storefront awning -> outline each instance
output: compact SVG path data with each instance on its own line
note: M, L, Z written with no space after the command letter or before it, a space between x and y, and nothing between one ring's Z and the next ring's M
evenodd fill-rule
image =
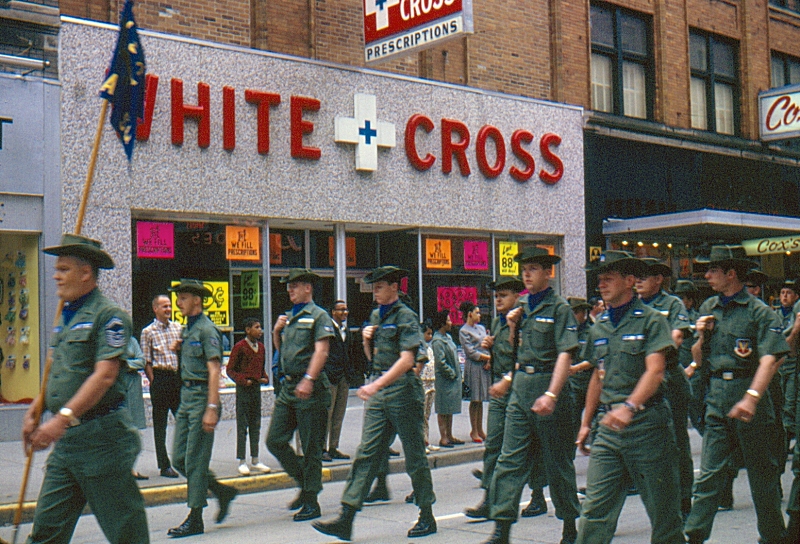
M632 239L637 236L651 238L655 237L673 242L701 242L740 243L744 240L800 233L800 218L783 216L705 209L625 219L612 218L603 220L603 235L615 240Z

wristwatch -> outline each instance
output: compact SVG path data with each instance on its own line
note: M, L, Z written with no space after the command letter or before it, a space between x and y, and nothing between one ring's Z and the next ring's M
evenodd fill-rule
M75 416L73 410L67 407L63 407L59 410L59 414L65 417L68 421L68 427L74 427L80 425L81 422L80 419Z

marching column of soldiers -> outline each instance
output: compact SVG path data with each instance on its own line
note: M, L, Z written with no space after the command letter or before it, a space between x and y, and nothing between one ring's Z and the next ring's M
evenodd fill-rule
M525 482L531 487L533 500L522 516L546 514L548 505L536 499L548 485L557 518L564 522L560 544L602 544L612 541L626 497L639 494L651 523L651 543L702 543L710 538L716 511L731 506L730 485L741 467L747 470L761 543L800 543L800 459L796 345L800 330L800 288L793 280L783 283L778 310L773 310L749 288L760 274L741 246L713 246L705 278L715 294L698 306L697 291L691 281L678 280L673 296L664 289L673 272L665 263L610 249L585 268L596 276L605 311L592 321L585 299L559 297L549 285L552 268L562 259L536 247L516 255L522 277L501 277L492 283L497 313L482 347L490 352L492 385L481 485L485 499L465 515L495 521L494 532L484 544L508 544ZM130 318L97 290L98 272L115 265L98 240L65 234L60 245L44 250L57 257L55 277L64 310L52 338L53 364L43 407L54 415L40 424L33 405L23 422L24 447L36 450L52 447L28 542L69 542L82 509L88 502L109 542L148 542L144 503L130 473L141 442L124 408L124 349L131 332ZM311 524L315 530L349 542L355 521L396 435L402 442L419 516L407 537L422 537L436 533L435 497L423 433L424 396L418 366L426 351L419 319L399 287L408 270L382 265L363 279L372 285L376 306L362 332L364 354L371 365L371 377L357 394L366 403L362 436L341 500L339 517ZM283 382L265 442L300 490L290 507L297 522L320 518L321 465L330 395L323 370L334 331L329 315L313 302L315 273L295 268L283 279L294 307L276 321L272 334ZM181 399L174 457L176 468L189 479L189 518L168 533L172 538L202 534L207 492L219 499L216 523L224 521L237 491L218 482L208 468L214 432L221 410L217 388L222 354L220 333L202 312L202 299L210 294L199 280L183 279L174 289L189 322L170 350L180 354ZM784 521L780 480L793 438L793 482ZM579 502L574 465L576 449L589 456L584 502ZM702 434L702 459L695 478L688 436L688 420ZM296 430L301 441L302 456L289 445Z

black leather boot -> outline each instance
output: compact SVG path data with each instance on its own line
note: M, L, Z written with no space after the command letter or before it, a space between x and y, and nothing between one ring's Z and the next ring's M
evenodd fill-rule
M212 491L219 501L219 510L215 519L216 523L221 523L227 516L229 510L230 504L238 494L238 490L232 486L220 484L217 482Z
M800 511L789 511L789 522L787 528L787 535L785 541L787 544L800 542Z
M321 509L317 499L316 495L306 496L305 501L301 509L293 515L293 520L297 522L307 521L321 517Z
M303 507L305 496L301 489L296 498L287 506L290 511L299 509Z
M484 496L481 503L477 506L473 508L467 508L464 513L466 517L476 519L481 519L488 518L489 516L488 491L484 491Z
M335 537L341 540L350 541L352 533L352 527L356 511L352 506L343 504L341 512L337 519L327 522L316 522L312 523L312 527L318 531L324 534Z
M733 484L736 473L729 470L723 470L724 477L724 481L718 496L718 509L721 511L728 511L733 509Z
M509 520L499 520L495 522L495 530L492 536L482 544L510 544L510 529L512 522Z
M562 539L560 544L574 544L577 538L577 531L576 526L574 518L573 520L564 520L563 524L562 533Z
M522 517L534 517L546 514L548 510L542 489L538 488L537 490L533 490L531 494L531 499L529 503L522 511L520 515Z
M431 506L420 507L420 514L418 520L414 526L408 531L407 535L409 538L413 538L427 536L437 532L437 527L435 519L433 515Z
M192 508L189 515L186 519L180 526L172 528L168 530L168 536L175 538L181 538L204 533L204 526L202 516L202 508Z
M375 485L368 495L364 500L364 503L372 503L380 501L390 501L390 495L385 476L378 476Z

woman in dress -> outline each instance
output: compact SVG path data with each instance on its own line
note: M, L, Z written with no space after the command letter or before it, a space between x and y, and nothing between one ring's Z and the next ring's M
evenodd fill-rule
M481 443L487 438L483 428L483 403L490 401L489 390L491 383L490 364L491 358L489 352L480 346L487 335L486 329L480 322L481 316L479 308L471 302L465 301L459 306L465 321L459 332L459 340L466 357L464 373L464 379L470 389L470 399L469 410L471 426L470 436L473 442Z
M449 333L452 325L448 310L444 310L434 315L431 320L432 326L435 331L431 343L434 352L435 370L435 404L440 434L440 447L450 448L464 442L453 437L452 430L453 415L461 412L461 400L462 384L460 367L457 355L455 343Z

